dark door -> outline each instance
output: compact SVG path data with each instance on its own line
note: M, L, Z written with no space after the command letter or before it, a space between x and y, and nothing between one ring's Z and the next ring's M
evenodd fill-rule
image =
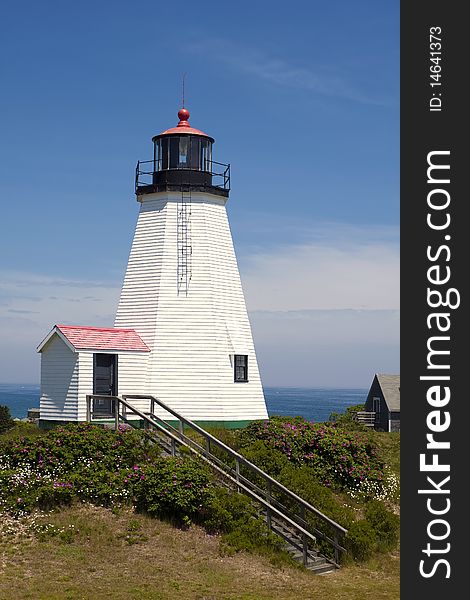
M117 355L111 354L94 354L94 378L93 393L97 395L115 396L117 393ZM94 414L105 415L112 415L114 411L114 400L104 398L102 399L94 399L94 403L93 410Z

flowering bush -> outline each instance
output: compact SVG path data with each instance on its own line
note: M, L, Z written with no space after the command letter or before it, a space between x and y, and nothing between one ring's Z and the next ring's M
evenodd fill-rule
M123 425L117 432L88 424L69 424L37 437L22 437L0 441L0 517L25 517L30 513L78 501L114 507L126 502L152 515L165 516L184 524L196 519L210 531L220 531L231 546L240 549L264 548L267 552L279 547L279 542L267 529L265 524L255 512L250 500L242 495L215 488L212 474L206 465L188 456L162 458L160 448L154 444L146 431L137 431ZM313 424L301 418L273 418L267 422L255 422L237 434L235 441L244 455L329 516L350 530L347 541L352 557L368 557L372 548L392 548L397 538L397 519L381 504L375 504L370 501L397 499L398 478L385 468L374 442L368 434L348 431L333 424ZM363 512L365 518L357 524L355 511ZM67 539L73 539L73 531L60 532ZM53 529L35 532L45 535L55 535ZM362 511L357 504L369 502L367 510ZM345 504L351 498L357 502L355 507ZM289 506L289 498L278 498ZM260 479L257 483L262 487L265 483ZM343 487L349 495L340 492ZM241 475L246 471L242 464ZM327 529L327 535L335 535ZM310 524L317 526L315 519Z
M136 507L154 516L162 516L175 518L189 524L190 518L195 516L203 507L211 501L213 490L210 473L206 467L195 460L169 457L157 460L141 469L134 467L133 472L129 473L125 480L130 485L134 487Z
M182 485L184 494L179 498L175 490L167 498L166 508L170 511L170 504L174 513L185 510L191 512L188 503L183 501L188 495L190 484L180 473L189 470L195 476L195 468L187 466L191 461L182 461L172 466L159 456L159 452L144 432L121 426L117 432L88 424L70 424L53 430L40 437L5 440L0 446L0 509L19 515L29 512L36 508L47 509L77 500L108 506L118 503L133 502L135 494L139 495L139 504L143 506L142 485L147 475L151 481L157 481L159 471L164 480L170 468L177 473L178 490ZM202 494L203 485L196 476L193 485L200 485ZM154 498L149 493L149 503L154 502Z
M291 418L274 417L269 420L253 422L241 434L241 448L248 448L255 440L264 440L269 446L282 452L295 465L307 465L312 469L319 481L328 487L337 486L341 488L352 489L362 481L382 482L384 475L384 462L379 458L378 447L367 433L346 430L331 423L316 423L309 422L300 417Z
M388 502L398 502L400 498L400 485L398 476L392 472L390 468L385 465L383 477L381 481L375 481L367 479L358 482L351 488L347 490L348 495L353 499L360 502L366 502L372 500L376 500Z

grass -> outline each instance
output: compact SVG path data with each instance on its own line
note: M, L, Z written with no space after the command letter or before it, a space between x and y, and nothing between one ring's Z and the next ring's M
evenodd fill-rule
M327 597L331 600L396 600L399 596L399 554L388 554L361 566L350 566L325 576L318 576L299 568L274 566L267 558L247 553L225 554L218 537L208 535L196 526L184 531L174 528L170 524L135 513L129 509L114 511L88 505L82 505L36 517L33 527L38 533L33 533L24 524L13 527L4 522L0 527L0 600L137 600L279 600L318 599Z

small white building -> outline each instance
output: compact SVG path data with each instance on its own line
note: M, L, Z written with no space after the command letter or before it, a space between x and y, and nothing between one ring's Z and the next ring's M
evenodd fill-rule
M153 137L153 159L138 163L136 171L136 195L140 210L116 316L114 329L94 329L113 338L114 347L90 346L70 339L62 326L56 326L38 349L42 353L41 420L83 420L85 416L86 394L100 393L99 374L110 368L114 378L109 394L145 394L155 396L183 416L197 422L239 427L250 421L268 418L253 340L226 210L230 187L230 166L212 161L212 147L214 139L189 125L189 112L184 108L179 111L179 125ZM85 337L95 328L72 328ZM145 412L149 407L133 403ZM158 415L167 419L167 412Z
M41 422L55 421L66 422L73 421L78 422L86 420L86 396L91 394L116 395L128 393L144 393L145 377L150 350L134 329L127 329L56 325L36 349L41 353L41 379L40 418ZM112 411L111 401L101 399L96 401L94 408L95 414L111 415ZM146 403L144 409L149 410Z

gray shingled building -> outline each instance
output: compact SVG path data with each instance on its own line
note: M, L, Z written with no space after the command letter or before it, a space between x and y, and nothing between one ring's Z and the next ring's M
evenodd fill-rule
M368 394L364 410L375 413L374 429L378 430L387 431L400 431L400 375L376 374L373 381Z

